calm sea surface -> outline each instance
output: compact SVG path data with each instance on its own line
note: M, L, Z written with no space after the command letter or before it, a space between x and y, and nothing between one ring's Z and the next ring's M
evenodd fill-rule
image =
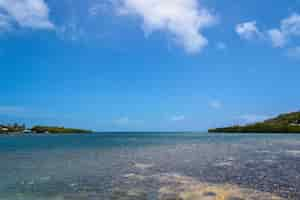
M247 200L291 199L300 200L300 135L230 135L199 133L101 133L92 135L53 135L0 136L0 200L141 200Z

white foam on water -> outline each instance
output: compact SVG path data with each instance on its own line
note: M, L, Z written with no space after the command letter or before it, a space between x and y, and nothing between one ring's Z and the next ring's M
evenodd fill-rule
M263 161L263 162L268 163L275 163L275 160L270 159L266 159L264 160Z
M265 154L274 153L268 150L259 150L255 152Z
M123 175L124 178L132 179L143 180L147 177L138 174L132 173L127 174Z
M218 162L213 165L219 167L233 166L233 162L231 161L221 161L223 162Z
M144 170L151 168L155 165L154 164L150 164L140 163L135 162L134 164L134 168L135 167L139 169Z

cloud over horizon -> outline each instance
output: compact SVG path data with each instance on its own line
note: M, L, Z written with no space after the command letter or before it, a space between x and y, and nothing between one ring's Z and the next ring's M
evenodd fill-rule
M171 34L177 43L181 45L188 53L196 53L201 51L208 43L208 41L201 31L205 28L211 26L216 23L216 17L206 9L202 7L197 0L120 0L119 11L121 15L133 15L137 16L143 20L143 28L146 33L151 33L157 31L165 31Z

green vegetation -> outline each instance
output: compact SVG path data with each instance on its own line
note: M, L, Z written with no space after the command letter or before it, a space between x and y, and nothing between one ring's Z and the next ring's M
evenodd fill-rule
M256 123L243 126L236 126L221 128L211 129L207 130L210 132L223 133L300 133L300 112L291 112L293 113L282 114L275 118Z
M24 124L22 125L20 125L16 123L12 125L8 124L9 125L1 125L0 123L0 134L11 133L19 133L23 132L26 128Z
M90 133L93 132L89 130L75 129L71 128L57 127L41 126L34 126L31 130L32 132L37 133L52 133L56 134L61 133Z
M40 134L44 133L55 134L61 134L80 133L92 133L92 131L88 130L77 129L71 128L58 127L52 126L54 127L46 126L35 126L30 129L26 129L26 126L24 125L12 124L14 125L1 125L0 123L0 134L22 134L27 133Z

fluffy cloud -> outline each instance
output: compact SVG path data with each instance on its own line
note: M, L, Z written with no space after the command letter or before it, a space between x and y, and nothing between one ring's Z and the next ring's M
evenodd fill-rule
M288 18L284 19L281 21L280 28L272 29L268 31L270 38L274 47L284 47L287 43L290 38L296 36L300 36L300 15L295 13L295 14L290 15Z
M265 30L261 32L257 26L255 21L238 24L236 27L236 31L241 38L249 40L255 38L260 39L267 40L271 41L273 47L278 48L284 48L288 47L287 54L289 57L299 59L300 57L300 47L289 47L288 45L292 43L295 39L299 39L300 35L300 14L295 13L290 15L290 16L286 18L281 20L279 27Z
M0 32L2 31L6 31L10 29L11 25L10 25L8 17L0 13Z
M286 36L279 30L277 29L272 29L268 31L268 34L271 40L274 47L284 47L287 42Z
M252 21L243 23L237 25L235 29L238 35L242 38L248 40L254 39L260 36L261 34L258 28L257 29L256 21Z
M202 49L208 44L208 40L204 36L201 31L204 28L208 27L212 25L216 22L216 17L211 14L208 10L200 6L198 0L119 0L121 1L119 9L121 15L135 15L140 17L143 21L143 28L147 33L151 33L155 31L166 31L172 34L175 39L178 43L184 47L187 52L194 53L198 52Z
M281 29L284 34L294 36L300 36L300 15L296 13L294 13L289 17L281 21Z
M300 15L296 13L292 14L288 17L282 20L281 20L279 28L275 28L267 30L261 32L257 26L256 21L252 21L239 24L236 27L236 31L239 36L244 39L250 40L251 39L267 39L271 41L273 46L273 47L280 48L285 47L288 43L294 37L299 37L300 35Z
M43 1L45 0L0 0L0 13L2 9L2 15L5 15L6 19L5 23L2 19L2 24L6 23L10 24L12 20L20 26L23 27L38 29L53 29L54 27L53 23L50 22L49 17L49 10L47 4ZM0 18L0 22L1 24L1 20Z

